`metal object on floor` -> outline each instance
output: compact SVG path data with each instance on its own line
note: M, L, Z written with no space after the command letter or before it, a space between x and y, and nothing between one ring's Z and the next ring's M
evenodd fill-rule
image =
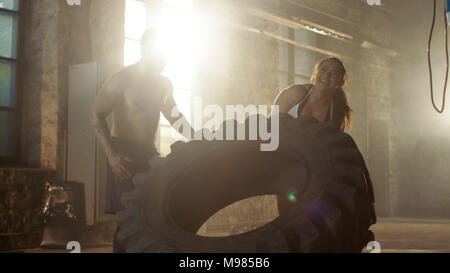
M65 249L68 242L73 241L80 241L81 237L81 231L85 221L84 218L84 202L83 193L84 193L82 184L74 182L67 182L60 184L47 184L48 191L46 203L43 210L44 222L44 227L43 236L41 244L41 248L58 249Z

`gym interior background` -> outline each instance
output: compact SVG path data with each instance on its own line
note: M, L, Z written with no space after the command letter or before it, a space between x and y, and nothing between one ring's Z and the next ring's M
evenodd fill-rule
M75 1L57 0L0 0L0 251L26 250L37 252L42 234L42 212L46 182L71 180L83 183L86 208L86 222L82 242L94 251L110 251L115 219L102 213L106 171L106 157L96 143L89 121L89 111L98 90L107 77L139 59L139 39L147 27L157 27L163 30L165 47L169 55L169 64L163 73L173 81L175 98L182 111L190 119L193 113L193 97L200 96L205 104L240 104L271 105L280 90L294 83L308 83L314 63L329 54L340 57L348 67L349 83L347 90L353 110L353 126L349 133L355 139L368 165L374 184L378 222L373 229L383 251L402 252L422 251L431 252L450 251L450 170L447 165L450 155L450 118L447 111L439 115L431 105L427 55L427 46L433 13L433 1L413 0L381 0L379 5L369 5L366 0L83 0L77 6ZM233 204L210 219L199 232L207 236L222 236L247 231L278 217L273 195ZM440 106L445 72L444 12L438 12L431 50L436 103ZM158 132L157 147L162 155L170 154L170 144L182 138L162 119ZM444 4L438 0L439 11Z

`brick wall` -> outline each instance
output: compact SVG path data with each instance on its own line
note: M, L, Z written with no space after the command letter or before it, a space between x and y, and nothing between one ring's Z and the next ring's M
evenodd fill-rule
M1 192L0 209L1 226L0 231L0 250L13 249L38 246L40 241L41 218L39 214L42 208L43 183L47 180L49 171L54 182L63 181L65 176L65 141L67 125L67 114L68 70L70 65L92 62L97 62L98 69L99 85L108 77L122 68L123 52L123 42L125 2L121 0L83 0L81 6L69 6L65 0L45 0L39 1L23 0L21 6L23 24L22 33L24 50L20 54L20 63L22 70L20 75L21 123L21 157L24 167L35 168L22 170L8 169L0 171L0 188Z
M45 201L45 182L54 181L55 173L51 171L31 169L14 169L10 170L0 169L0 251L5 251L15 249L19 249L34 248L39 246L41 241L43 224L42 211Z

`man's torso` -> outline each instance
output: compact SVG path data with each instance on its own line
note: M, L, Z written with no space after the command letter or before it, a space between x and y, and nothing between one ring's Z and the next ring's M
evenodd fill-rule
M154 141L159 121L160 114L160 110L164 103L169 91L164 82L165 78L159 75L151 75L144 77L133 74L133 67L129 67L126 73L130 73L129 81L125 85L126 87L123 93L118 99L115 105L112 113L113 121L111 132L111 136L141 144L154 146Z

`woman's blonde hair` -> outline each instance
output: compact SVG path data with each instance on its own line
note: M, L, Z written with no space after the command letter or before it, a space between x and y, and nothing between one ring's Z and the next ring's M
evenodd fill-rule
M320 65L327 61L332 60L338 63L341 68L342 73L342 77L343 83L341 87L334 92L333 97L334 108L333 115L333 120L338 128L343 131L351 128L352 119L351 116L352 110L350 107L348 98L343 88L348 84L348 78L347 71L342 61L335 57L327 57L317 62L314 69L311 79L310 79L312 84L316 84L315 83Z

